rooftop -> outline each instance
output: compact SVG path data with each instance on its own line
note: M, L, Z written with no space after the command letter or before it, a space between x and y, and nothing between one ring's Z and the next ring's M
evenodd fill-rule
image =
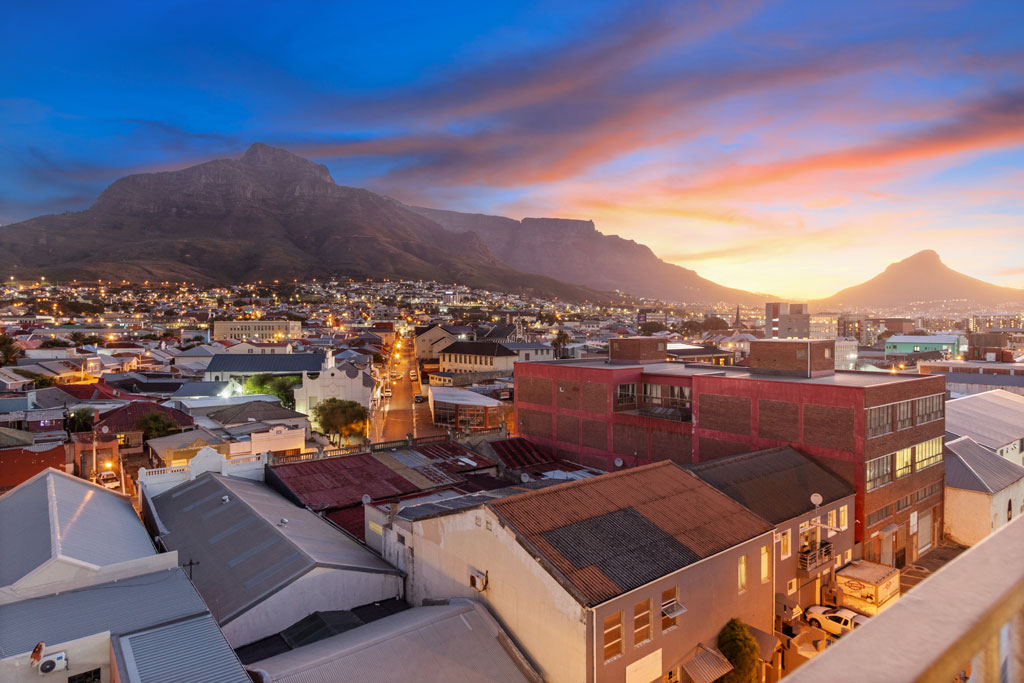
M260 400L255 400L233 405L210 413L206 416L222 425L239 424L253 421L284 420L302 418L306 418L305 414L285 408L279 404Z
M960 436L968 436L981 445L993 450L1001 448L1012 442L1024 437L1024 397L1002 390L994 390L947 401L945 408L945 427L947 432Z
M325 354L315 353L268 354L241 354L219 353L214 355L206 369L206 372L273 373L291 373L298 374L304 371L313 372L321 371L325 358Z
M434 401L439 402L480 407L493 407L503 405L502 401L487 396L480 393L461 388L437 386L430 386L429 391L432 396Z
M961 437L945 444L948 451L945 457L945 483L947 487L991 494L998 493L1024 478L1024 468L983 447L968 437Z

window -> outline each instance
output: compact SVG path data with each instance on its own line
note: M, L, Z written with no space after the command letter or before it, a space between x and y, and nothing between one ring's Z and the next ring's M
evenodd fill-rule
M621 384L616 386L616 404L623 404L636 403L636 383L629 383L627 384Z
M893 505L894 512L898 512L911 506L911 496L909 495L901 498L896 501Z
M117 441L119 445L124 446L128 444L129 439L128 434L122 433L116 434Z
M673 588L662 592L662 609L661 628L663 632L677 625L677 617L666 616L665 612L674 608L678 601L677 588Z
M623 648L622 615L621 611L608 616L604 620L604 659L606 662L622 654Z
M651 605L651 601L648 599L635 604L634 609L634 645L638 645L652 639Z
M791 530L788 529L781 534L780 551L780 555L781 559L788 559L791 555Z
M845 531L848 527L848 506L845 505L840 507L839 512L839 528Z
M891 456L886 455L866 462L866 490L869 491L890 483L891 479L891 465L892 461Z
M913 425L912 401L903 401L896 404L897 420L897 430L901 430L909 428Z
M742 592L746 590L748 585L747 580L747 554L739 555L738 562L738 591Z
M887 434L892 433L892 413L891 406L881 406L867 409L867 438L873 438Z
M866 516L866 526L870 527L891 516L891 506L884 506Z
M787 584L787 595L791 595L795 593L798 587L796 579L790 579Z
M944 396L940 394L918 399L916 400L917 425L935 421L943 417L944 409Z
M836 534L836 526L837 510L830 510L827 515L828 536L831 537Z
M842 554L841 554L835 558L835 562L834 564L835 568L838 568L842 566L843 562L842 558Z
M807 350L804 348L800 348L795 350L795 356L797 360L806 360L807 356Z
M912 473L913 469L912 464L913 461L911 448L905 448L896 452L896 479L904 477Z
M915 460L917 470L921 470L934 465L942 461L943 455L943 439L939 437L917 445L915 448Z
M67 677L67 683L101 683L102 680L100 667L92 670Z
M928 486L917 491L915 495L915 501L919 501L936 494L942 490L942 482L936 482Z
M845 562L849 563L852 559L852 550L847 550L845 553Z
M760 556L761 563L760 578L762 583L767 583L770 578L770 569L771 557L769 545L764 545L761 547Z
M831 359L833 354L832 350L833 349L826 347L824 351L824 355L826 359Z

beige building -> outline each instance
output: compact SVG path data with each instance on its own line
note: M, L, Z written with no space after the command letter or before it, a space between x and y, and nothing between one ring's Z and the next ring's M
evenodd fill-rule
M495 373L509 376L513 374L514 365L518 358L518 353L498 343L477 341L473 342L467 341L452 343L441 351L440 356L439 371L457 374L468 373Z
M945 500L944 535L962 545L974 545L1024 512L1024 468L980 445L968 437L960 437L945 444L948 452L945 458Z
M382 530L383 557L406 574L406 597L413 606L440 598L463 597L480 600L494 613L545 680L553 683L681 681L699 666L710 666L721 675L732 667L715 648L718 632L733 616L767 635L773 627L772 526L672 462L660 463L530 491L531 484L404 508Z
M230 321L214 321L213 326L213 340L228 339L257 339L263 341L279 341L283 339L293 339L301 337L301 322L289 320L232 320Z

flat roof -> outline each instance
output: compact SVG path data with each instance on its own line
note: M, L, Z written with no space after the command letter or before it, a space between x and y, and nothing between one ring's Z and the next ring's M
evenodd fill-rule
M429 390L435 401L464 405L491 407L503 405L501 401L470 390L452 387L430 386Z

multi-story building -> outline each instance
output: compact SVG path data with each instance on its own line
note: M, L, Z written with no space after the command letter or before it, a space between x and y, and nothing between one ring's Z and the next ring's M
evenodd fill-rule
M213 340L228 339L257 339L263 341L279 341L283 339L295 339L301 337L301 322L290 320L261 320L242 320L214 321L213 326Z
M885 340L885 350L886 356L893 354L903 354L939 352L950 358L961 360L966 348L966 339L956 335L895 335Z
M511 375L518 356L516 352L499 343L480 341L453 342L441 351L440 356L439 371L458 374L465 373L496 373L506 375Z
M865 558L900 565L931 548L941 528L945 381L942 376L835 371L834 342L827 340L768 340L752 342L748 368L665 362L664 342L654 337L611 340L609 358L518 364L515 375L515 422L518 433L553 450L558 456L610 471L663 458L687 464L789 444L796 447L855 488L856 541L864 544Z

